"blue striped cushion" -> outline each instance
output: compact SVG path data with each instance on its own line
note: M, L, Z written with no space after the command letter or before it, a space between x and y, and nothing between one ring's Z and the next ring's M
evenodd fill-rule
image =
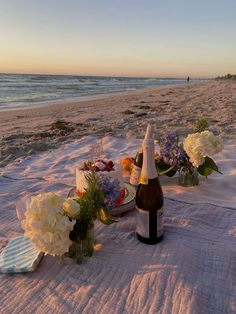
M8 244L3 250L0 255L0 272L5 273L13 273L33 271L35 270L43 255L43 253L36 250L32 244L30 239L26 237L17 237L9 240Z

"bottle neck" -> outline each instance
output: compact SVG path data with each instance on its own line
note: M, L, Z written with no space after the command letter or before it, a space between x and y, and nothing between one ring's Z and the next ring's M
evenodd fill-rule
M148 179L153 179L157 177L158 177L158 175L155 163L154 152L154 140L150 139L143 141L143 162L141 174L141 178L144 178L144 181ZM145 184L142 180L141 179L141 183Z
M142 150L140 151L138 151L137 155L136 153L136 157L134 163L134 164L140 168L142 168L143 158L143 154Z

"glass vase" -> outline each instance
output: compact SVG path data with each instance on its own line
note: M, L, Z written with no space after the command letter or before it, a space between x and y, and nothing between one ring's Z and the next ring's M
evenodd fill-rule
M76 240L78 241L73 241L71 246L70 247L68 256L74 259L75 259L76 263L80 264L84 262L90 257L93 255L94 247L94 227L91 227L87 229L87 230L85 238L81 239Z
M199 184L199 175L197 169L194 167L190 167L184 166L180 168L179 172L179 176L178 181L179 185L186 187L195 186Z

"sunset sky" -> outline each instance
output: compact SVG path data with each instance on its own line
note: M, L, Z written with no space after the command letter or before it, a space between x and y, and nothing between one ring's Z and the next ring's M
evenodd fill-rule
M25 0L0 0L0 72L19 73L41 73L64 74L93 75L138 76L177 77L212 77L229 73L236 73L236 0L113 0Z

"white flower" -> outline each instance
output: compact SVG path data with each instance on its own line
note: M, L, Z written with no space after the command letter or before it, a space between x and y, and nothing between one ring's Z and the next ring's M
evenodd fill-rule
M70 218L74 219L78 218L80 211L80 206L73 198L69 198L63 202L63 207L64 211Z
M49 193L40 194L32 197L30 202L25 213L25 218L22 225L25 232L25 236L29 237L34 245L38 250L47 254L60 256L67 252L72 242L69 238L70 231L72 230L75 223L75 221L71 221L64 214L62 206L62 201L59 196L53 193L49 192Z
M188 155L193 166L197 167L204 163L205 157L208 156L210 157L217 153L218 153L222 150L223 146L221 138L219 136L215 136L212 132L208 131L204 131L200 133L189 134L185 139L183 143L183 147L187 155Z

